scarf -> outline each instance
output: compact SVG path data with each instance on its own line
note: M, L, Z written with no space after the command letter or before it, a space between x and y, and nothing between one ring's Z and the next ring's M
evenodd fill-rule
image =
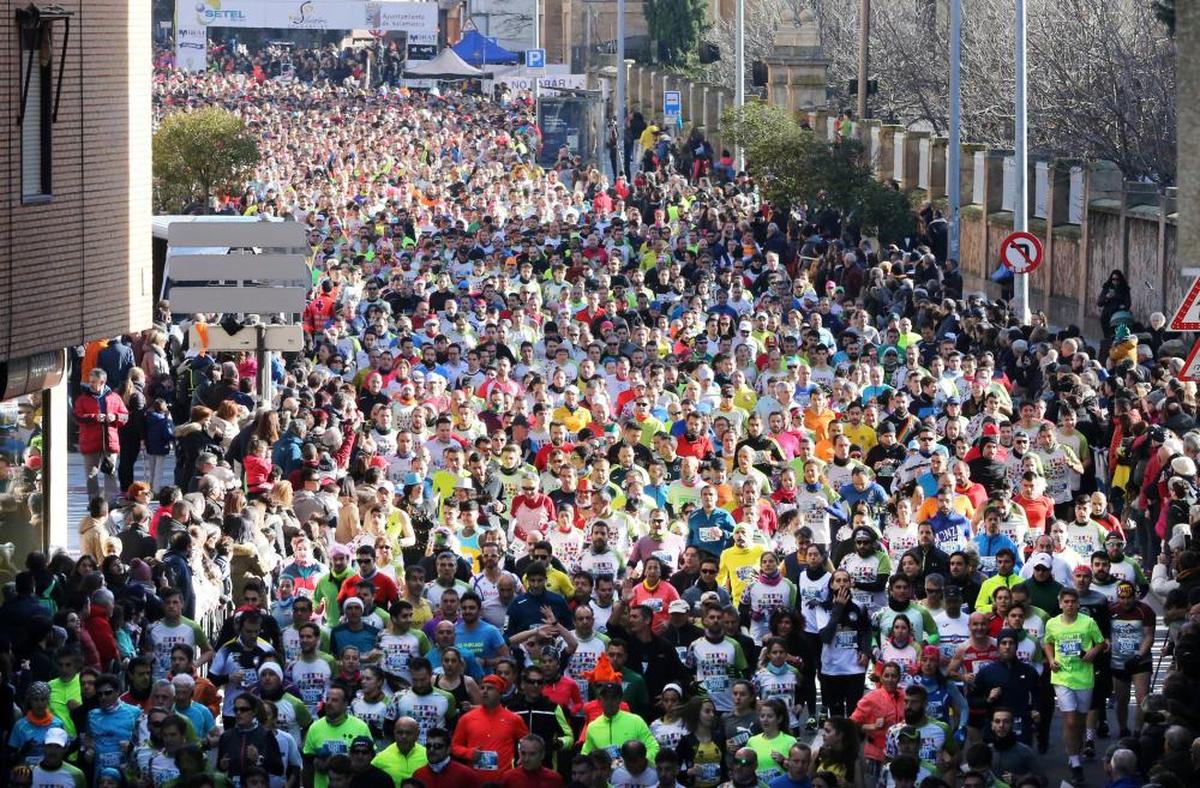
M759 582L771 586L775 586L782 582L784 575L777 569L774 573L768 574L764 572L759 572Z
M643 580L642 585L649 593L654 593L661 582L661 579L653 584L654 585L650 584L649 580Z
M772 662L768 662L765 667L772 675L781 676L785 675L789 672L790 666L785 663L784 665L776 667Z
M826 574L826 568L822 565L815 567L806 567L805 572L806 575L809 580L814 581L818 580Z
M888 601L888 605L891 610L900 613L906 612L909 608L910 603L906 602L902 605L892 597L889 594Z
M36 727L48 728L52 723L54 718L50 711L47 709L42 716L35 716L32 711L27 712L25 716L30 723Z

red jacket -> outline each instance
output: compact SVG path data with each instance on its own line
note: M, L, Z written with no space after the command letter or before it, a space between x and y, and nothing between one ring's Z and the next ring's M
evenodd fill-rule
M119 448L119 428L128 422L129 414L125 404L118 395L105 385L101 393L95 392L85 385L75 400L74 413L79 426L79 449L81 453L90 454L101 453L104 449L104 438L103 431L107 428L107 450L111 453L116 453ZM117 416L115 421L103 424L98 420L102 413Z
M269 491L272 485L269 477L272 469L272 464L270 458L262 458L255 455L247 455L243 460L243 466L245 470L247 490L252 493L264 493Z
M108 611L102 606L92 604L87 618L84 625L91 637L99 654L101 668L106 671L115 659L119 659L119 652L115 636L110 623Z

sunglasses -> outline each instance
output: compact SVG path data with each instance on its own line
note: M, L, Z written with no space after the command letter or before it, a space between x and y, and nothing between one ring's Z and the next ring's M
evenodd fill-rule
M253 712L253 707L247 706L235 706L234 708L237 713L249 712Z

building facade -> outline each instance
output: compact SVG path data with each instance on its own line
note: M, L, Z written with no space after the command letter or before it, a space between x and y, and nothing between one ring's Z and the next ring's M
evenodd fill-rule
M0 543L14 542L18 555L33 546L66 546L66 516L66 416L68 409L63 365L67 348L145 328L151 324L151 25L150 4L115 0L69 0L57 5L0 1L9 32L0 43L0 97L6 118L6 132L0 135L0 322L0 464L7 476L0 481Z

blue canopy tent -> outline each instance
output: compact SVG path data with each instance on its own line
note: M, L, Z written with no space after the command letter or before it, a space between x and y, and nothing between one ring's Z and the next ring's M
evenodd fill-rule
M464 60L474 66L505 64L514 64L520 61L519 54L510 51L501 46L493 39L484 36L476 30L468 30L463 35L460 41L451 48Z

